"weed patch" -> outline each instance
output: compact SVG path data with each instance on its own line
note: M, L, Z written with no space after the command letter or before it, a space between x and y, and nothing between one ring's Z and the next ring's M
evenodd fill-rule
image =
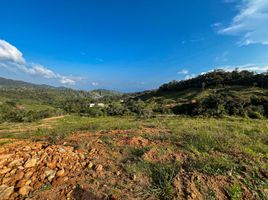
M173 195L174 197L173 181L179 170L179 166L178 163L154 163L150 165L151 179L152 179L151 188L152 193L154 193L159 199L164 200L172 199Z
M193 170L197 170L203 173L214 175L217 174L225 174L229 171L234 170L238 167L237 166L229 157L225 156L216 157L205 154L203 154L198 158L192 161L190 161L190 168Z
M236 183L235 183L232 185L226 190L231 200L241 200L243 195L240 185Z

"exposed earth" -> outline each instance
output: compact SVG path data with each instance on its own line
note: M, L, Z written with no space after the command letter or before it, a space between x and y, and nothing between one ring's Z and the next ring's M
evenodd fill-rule
M85 132L78 132L70 136L59 144L55 145L45 141L15 140L12 143L1 146L0 151L0 199L114 199L157 199L156 195L150 192L150 185L151 181L150 176L143 171L133 170L140 164L146 162L150 163L159 162L175 162L179 163L180 167L172 183L175 192L174 199L230 199L230 196L225 189L233 183L232 172L227 176L221 175L209 175L194 171L188 170L189 157L185 151L172 151L169 147L180 144L175 144L170 141L155 141L145 138L143 134L161 134L162 130L150 128L144 128L143 130L131 131L125 130L101 131L93 133ZM246 187L242 187L243 193L243 199L254 199L253 193L249 191ZM131 154L129 149L136 150L136 153ZM165 149L165 151L159 153L159 149Z

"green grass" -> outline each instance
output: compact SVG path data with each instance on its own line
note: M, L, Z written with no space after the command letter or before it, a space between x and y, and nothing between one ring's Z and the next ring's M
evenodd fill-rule
M2 130L2 133L0 133L0 138L12 138L23 139L37 137L51 136L51 139L56 141L58 137L62 139L65 137L75 132L80 131L93 131L91 132L102 130L110 131L111 130L127 130L131 129L136 130L140 128L146 123L144 121L129 117L122 118L118 117L100 117L96 118L92 117L83 117L72 115L62 118L58 119L54 122L50 123L51 128L43 128L41 127L36 130L31 130L31 128L42 124L42 121L30 123L6 123L0 124L0 130ZM18 132L14 131L10 132L11 129L25 129L24 131Z
M227 190L227 192L231 200L241 200L242 198L243 193L242 192L240 185L238 183L234 183L234 184L230 186Z
M212 156L207 154L203 154L196 159L189 163L190 164L189 169L190 170L196 170L202 172L206 174L214 175L221 174L226 175L228 171L229 172L230 172L237 169L238 167L236 163L228 157L226 156Z
M125 150L127 151L126 158L122 162L124 168L129 175L129 177L133 177L135 175L139 174L143 174L142 176L150 175L151 183L149 187L149 191L155 196L159 199L164 200L172 199L174 192L173 185L173 180L177 174L179 169L179 164L176 162L160 163L162 162L152 162L144 161L142 157L146 152L150 150L150 147L143 147L139 148L135 147L129 147Z
M179 169L179 165L175 162L176 163L152 163L150 166L151 186L151 190L159 199L164 200L168 200L173 198L174 194L173 184L173 180L177 174Z

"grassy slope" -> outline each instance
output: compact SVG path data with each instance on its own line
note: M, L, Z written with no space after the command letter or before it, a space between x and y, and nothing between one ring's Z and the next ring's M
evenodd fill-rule
M67 116L53 121L49 124L51 128L44 127L33 131L29 130L25 130L20 133L17 131L10 133L2 133L2 138L17 138L48 139L48 141L55 143L61 143L65 140L64 138L80 131L90 134L100 130L132 130L134 135L135 131L139 130L141 132L140 136L149 140L153 143L146 147L139 147L135 148L127 146L119 147L113 142L115 135L109 135L101 137L104 143L115 155L120 154L121 157L116 157L115 161L120 164L131 177L133 173L150 178L155 173L160 176L152 177L153 182L151 182L155 190L147 190L160 198L164 197L168 198L173 195L173 185L168 183L174 180L170 175L171 171L164 163L172 162L172 158L166 161L162 164L157 164L162 158L171 154L181 153L187 157L187 160L179 164L183 170L190 174L194 173L198 176L214 179L223 176L228 182L224 186L230 198L233 198L245 195L246 190L250 192L253 199L267 199L267 181L268 167L267 163L268 155L268 136L267 138L268 127L267 120L254 120L230 117L221 119L205 118L171 117L173 118L156 118L145 120L141 120L133 118L102 117L98 118L87 118L75 116ZM148 162L142 155L153 148L157 153L154 157L156 160ZM202 194L212 199L218 192L208 190L204 184ZM1 124L0 129L5 130L18 124ZM169 180L164 180L165 185L159 185L158 179L164 173L168 173L161 178ZM149 131L143 131L144 128L160 130L159 132ZM119 161L124 157L131 160L126 163ZM27 123L25 127L31 127L31 124ZM121 155L119 152L128 152ZM203 185L202 180L201 183L194 183ZM78 146L83 146L83 144L78 144ZM127 137L133 137L133 134Z
M139 98L143 100L149 100L153 98L165 100L170 99L175 101L178 103L186 103L191 101L192 100L200 100L205 98L210 95L215 94L221 94L219 93L235 96L239 96L237 97L248 99L254 95L258 96L259 97L267 97L268 95L268 89L258 88L258 87L236 86L227 86L229 87L221 88L206 88L205 90L199 89L187 89L182 91L178 91L174 92L175 91L167 92L151 92L137 96L136 98Z

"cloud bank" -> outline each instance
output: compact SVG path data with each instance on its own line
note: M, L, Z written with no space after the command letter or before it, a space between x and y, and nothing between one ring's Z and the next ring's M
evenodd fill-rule
M189 71L186 69L181 69L183 70L176 72L179 74L183 74L184 75L189 74Z
M232 20L229 26L219 29L218 33L227 35L240 36L241 40L237 43L240 45L260 44L264 45L268 45L268 24L267 26L268 20L268 0L241 0L241 4L239 6L239 12ZM215 23L218 24L220 23Z
M51 70L39 64L31 63L26 62L26 61L23 57L23 55L16 47L5 41L0 39L0 67L13 72L17 70L26 74L32 75L35 76L39 76L48 79L54 79L58 81L60 83L66 85L75 85L77 80L81 79L77 77L71 77L62 75Z
M262 66L254 64L246 64L244 65L238 65L230 66L232 65L224 66L216 67L216 69L224 69L226 71L233 71L237 69L239 71L248 70L246 71L251 71L259 73L267 72L268 70L268 66Z

